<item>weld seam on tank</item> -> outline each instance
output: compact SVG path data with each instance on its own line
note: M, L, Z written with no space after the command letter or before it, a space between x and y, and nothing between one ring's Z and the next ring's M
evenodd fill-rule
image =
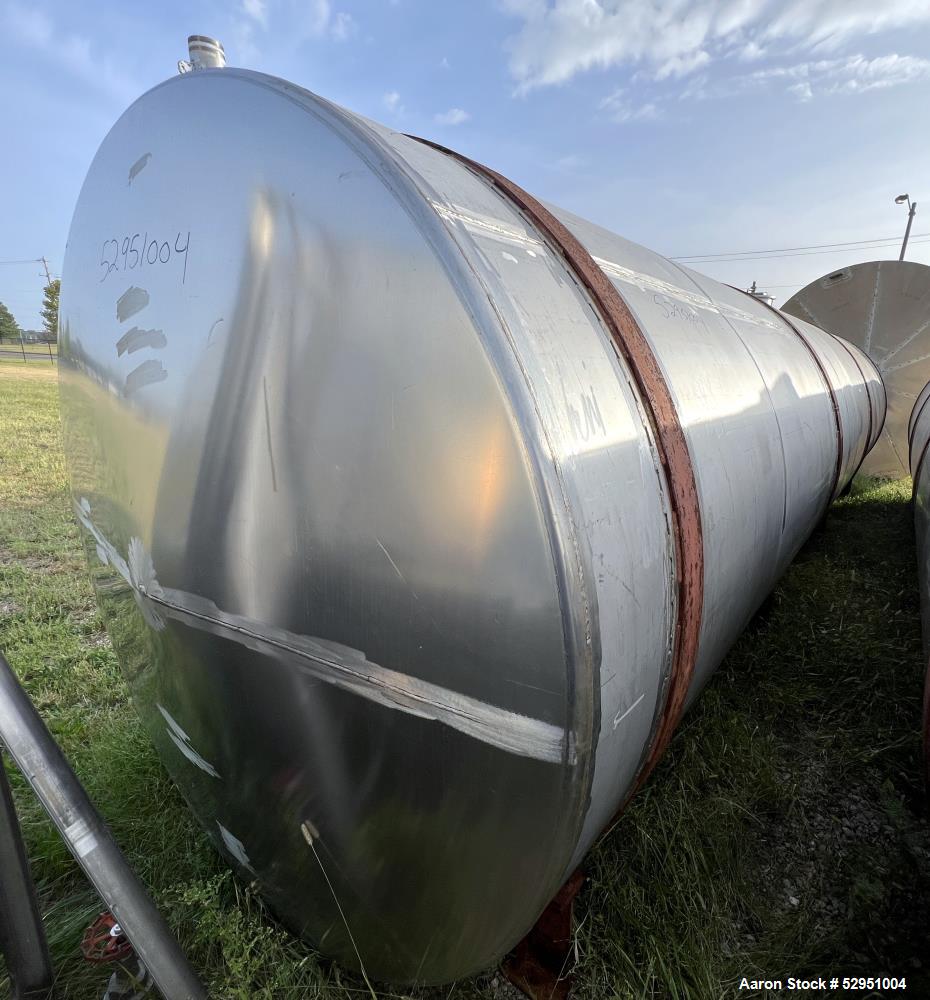
M763 299L757 299L760 303L779 317L797 336L809 351L823 379L829 394L835 423L837 446L837 456L833 484L828 496L827 507L832 503L840 489L840 479L843 467L844 451L844 439L841 416L835 390L824 365L817 351L808 339L789 317ZM871 400L869 406L871 412Z
M415 137L421 142L465 164L504 193L545 237L557 247L568 267L589 294L617 352L633 374L654 433L654 438L664 471L667 494L673 514L673 529L679 594L671 672L664 706L644 761L634 781L627 802L653 770L669 742L682 716L697 656L701 627L704 561L701 513L691 456L675 404L658 360L628 304L579 240L534 197L507 178L484 165L436 143Z

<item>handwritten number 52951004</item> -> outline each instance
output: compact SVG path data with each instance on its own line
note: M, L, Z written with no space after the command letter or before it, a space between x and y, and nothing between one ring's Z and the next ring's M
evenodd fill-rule
M179 231L172 240L159 241L156 237L150 239L148 233L127 235L120 239L112 238L104 241L101 251L100 266L103 271L101 283L114 271L122 271L168 263L173 257L183 257L182 284L186 279L187 262L190 240L190 230L185 233Z

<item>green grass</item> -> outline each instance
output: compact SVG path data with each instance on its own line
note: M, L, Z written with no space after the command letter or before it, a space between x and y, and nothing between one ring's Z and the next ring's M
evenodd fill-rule
M912 960L930 961L930 841L920 769L920 703L923 672L909 482L865 485L837 503L689 714L661 765L618 824L586 861L588 879L577 901L574 961L577 998L713 998L735 995L739 978L890 973L909 976L908 996L930 996L927 969ZM0 364L0 645L216 998L364 997L365 985L293 939L270 919L258 898L230 875L180 801L131 708L86 576L62 462L54 366ZM102 907L14 768L9 770L36 879L58 979L56 996L86 1000L101 993L108 972L80 960L80 932ZM501 995L494 970L442 990L384 991L380 995L475 998Z

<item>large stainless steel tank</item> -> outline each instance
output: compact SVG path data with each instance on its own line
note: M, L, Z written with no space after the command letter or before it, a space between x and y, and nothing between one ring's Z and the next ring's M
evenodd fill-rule
M860 347L877 366L888 394L888 414L881 439L867 457L860 471L869 475L898 478L909 474L907 425L917 394L930 378L930 267L912 261L874 261L855 265L831 272L806 286L784 304L784 311L808 321Z
M450 153L381 127L277 78L230 69L195 72L158 85L123 114L96 155L76 207L65 260L61 309L63 421L75 499L101 604L135 701L168 768L217 845L290 926L327 953L387 981L445 981L489 965L521 937L657 758L677 722L878 435L886 405L876 370L856 348L557 208L544 207L503 179Z

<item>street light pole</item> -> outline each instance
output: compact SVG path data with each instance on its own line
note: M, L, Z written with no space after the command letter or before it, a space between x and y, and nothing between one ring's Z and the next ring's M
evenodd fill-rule
M897 204L907 203L909 208L907 223L901 250L899 257L899 261L903 261L905 256L906 249L913 220L916 213L917 206L916 202L911 203L908 193L896 197L895 202Z

